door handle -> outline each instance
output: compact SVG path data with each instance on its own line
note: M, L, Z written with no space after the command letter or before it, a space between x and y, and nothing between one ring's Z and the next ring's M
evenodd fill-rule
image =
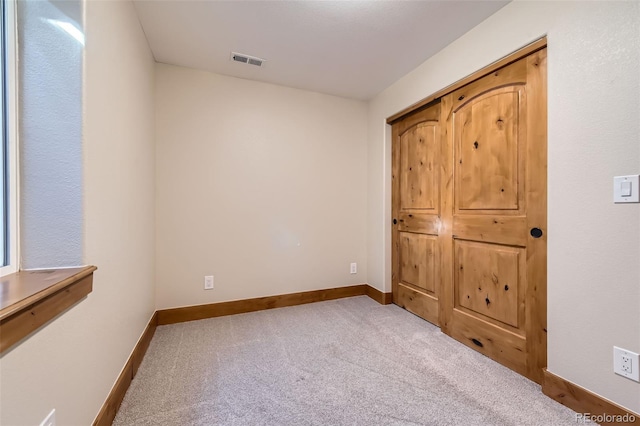
M534 238L539 238L543 235L543 231L539 228L535 227L530 229L530 235Z

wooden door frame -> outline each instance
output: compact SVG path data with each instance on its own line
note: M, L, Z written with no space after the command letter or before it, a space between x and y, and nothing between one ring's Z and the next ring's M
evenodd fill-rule
M527 285L535 288L528 288L525 305L535 307L535 309L527 309L526 315L527 333L527 352L529 356L527 366L527 376L541 385L544 378L544 370L547 366L547 166L548 162L547 151L547 55L545 50L527 56L528 75L527 90L535 91L539 96L528 97L527 112L527 158L528 164L526 181L529 185L526 195L527 206L537 205L537 209L527 211L527 229L539 228L543 230L542 238L528 236L527 251ZM530 176L542 170L545 172ZM544 87L544 92L537 89ZM536 122L535 126L530 124Z
M546 90L527 109L529 119L535 117L540 126L527 126L527 140L540 140L537 145L532 143L527 144L527 155L534 164L533 169L545 170L544 176L539 176L537 187L527 191L526 205L536 204L543 207L538 211L545 213L527 217L527 229L537 227L544 230L544 238L534 239L532 243L536 245L536 259L527 259L534 262L536 268L528 268L527 283L536 286L535 291L527 291L526 305L535 307L526 311L527 328L533 332L527 338L527 352L532 354L527 361L526 377L542 384L544 370L547 365L547 261L547 240L546 236L547 222L546 208L547 204L547 94ZM445 96L465 86L521 59L528 57L528 66L539 67L538 61L545 61L544 71L533 75L533 85L547 85L546 54L533 55L548 46L546 36L481 69L387 118L387 124L392 125L423 109L443 100ZM452 198L443 195L441 202L441 228L439 233L440 255L440 270L444 272L446 265L452 265L451 250L446 250L443 245L452 243ZM453 169L451 147L447 145L449 127L446 123L447 106L445 101L441 106L442 118L441 122L442 158L441 176L451 176ZM449 322L444 310L452 301L453 295L449 294L441 283L439 298L440 313L439 324L443 332L449 334ZM392 237L392 287L395 282L393 274L398 262L394 238ZM397 125L396 130L392 129L392 155L397 154L394 150L395 140L398 136ZM445 194L452 191L453 179L448 179L444 190ZM398 189L392 184L392 210ZM531 173L529 166L526 173ZM395 234L392 227L392 236Z

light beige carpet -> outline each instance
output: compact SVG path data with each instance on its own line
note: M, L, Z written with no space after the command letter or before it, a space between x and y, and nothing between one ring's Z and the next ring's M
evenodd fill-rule
M543 395L539 386L441 333L438 328L394 305L381 306L366 296L158 327L145 358L124 400L113 425L492 425L575 425L575 413Z

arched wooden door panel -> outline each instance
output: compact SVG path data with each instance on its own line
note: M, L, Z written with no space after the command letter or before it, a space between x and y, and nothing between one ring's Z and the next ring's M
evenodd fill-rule
M446 265L441 274L441 328L447 334L537 382L542 380L542 370L546 364L546 48L442 97L443 144L448 145L452 153L452 167L453 185L443 191L443 197L450 199L452 207L442 218L450 235L442 236L449 241L443 252ZM530 232L535 227L543 231L538 238Z
M440 289L438 232L440 213L440 149L441 145L440 124L440 105L434 105L409 117L393 127L393 169L392 173L394 230L392 238L393 252L393 297L396 304L433 323L438 325L439 309L438 294Z
M392 278L394 303L440 326L445 333L537 382L542 381L542 370L546 365L546 74L546 49L542 49L493 72L450 93L393 124L392 169Z

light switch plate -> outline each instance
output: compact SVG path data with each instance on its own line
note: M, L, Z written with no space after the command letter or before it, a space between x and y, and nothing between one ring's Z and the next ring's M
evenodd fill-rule
M639 186L640 182L640 175L629 175L627 176L618 176L614 177L614 203L636 203L640 202L640 190ZM629 192L629 186L630 188L630 195L626 196Z

